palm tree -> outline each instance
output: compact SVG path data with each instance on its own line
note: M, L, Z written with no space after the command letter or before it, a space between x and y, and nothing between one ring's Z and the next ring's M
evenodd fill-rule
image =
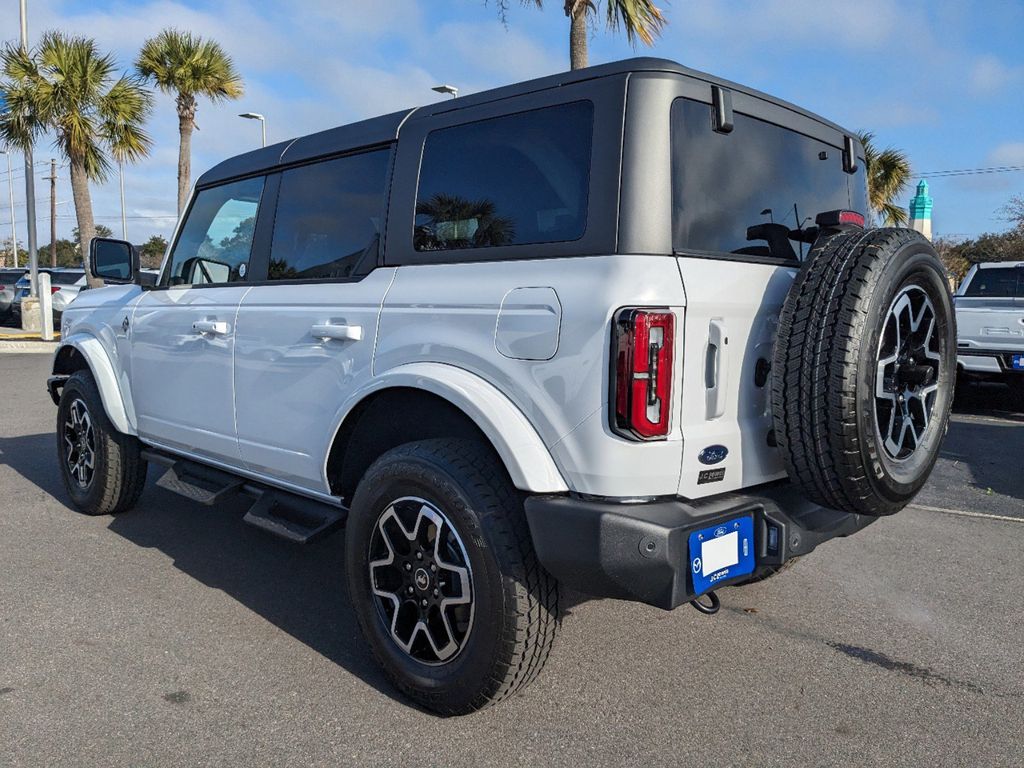
M186 202L191 180L191 138L195 123L198 96L204 96L214 101L239 98L243 92L243 83L230 57L217 42L174 29L166 29L145 42L136 61L136 69L142 77L153 80L163 93L175 94L179 126L178 196L177 209L180 216Z
M123 75L117 78L113 55L100 53L94 40L48 31L32 52L8 44L0 54L3 80L0 89L6 97L10 109L0 120L0 139L24 150L49 130L55 135L55 146L67 160L83 258L87 261L90 241L96 233L88 182L103 182L111 166L108 154L122 162L133 162L148 154L151 142L143 127L151 108L152 97L136 77ZM102 285L101 281L90 279L90 285Z
M872 132L862 131L857 135L865 150L865 168L868 187L869 205L873 212L879 215L884 226L904 226L907 222L908 218L907 209L895 202L903 192L910 178L911 168L906 153L891 147L880 150L874 143L874 136Z
M607 26L615 32L620 26L624 28L629 42L633 46L638 39L646 45L651 45L667 22L660 9L650 0L604 0ZM590 15L598 13L599 0L564 0L563 10L570 23L569 46L571 69L575 70L588 66L588 24ZM504 21L508 6L508 0L497 0L498 11ZM520 0L525 5L543 8L543 0Z

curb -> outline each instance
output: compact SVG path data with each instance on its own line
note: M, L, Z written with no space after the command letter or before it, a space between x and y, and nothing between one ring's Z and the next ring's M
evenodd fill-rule
M31 353L54 354L59 345L57 342L48 342L29 340L5 340L0 337L0 353Z

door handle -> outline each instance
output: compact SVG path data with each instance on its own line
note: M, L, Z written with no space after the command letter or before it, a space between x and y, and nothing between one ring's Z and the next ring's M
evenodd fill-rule
M728 387L728 357L723 348L728 343L723 320L719 318L713 318L710 323L705 365L706 407L706 418L710 420L719 418L724 414L726 395Z
M363 330L361 326L357 325L350 325L325 323L313 325L311 329L311 335L322 340L330 340L328 339L359 341L363 338Z
M193 322L192 326L193 330L201 334L226 335L230 332L230 326L227 322L221 321L201 320Z

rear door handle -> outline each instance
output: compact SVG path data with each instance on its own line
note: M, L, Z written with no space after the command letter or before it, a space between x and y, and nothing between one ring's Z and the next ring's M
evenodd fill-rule
M728 353L724 348L728 343L723 320L719 318L713 318L709 325L709 333L705 364L706 406L706 419L713 420L723 416L725 409L725 404L728 385Z
M311 329L311 336L325 340L332 339L358 341L363 338L363 330L361 326L357 325L350 325L325 323L313 325Z
M193 322L192 326L193 330L201 334L226 335L230 332L230 325L226 322L222 321L202 320Z

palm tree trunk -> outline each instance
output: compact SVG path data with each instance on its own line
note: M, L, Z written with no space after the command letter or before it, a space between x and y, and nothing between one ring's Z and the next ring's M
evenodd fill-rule
M194 124L196 105L195 97L190 94L180 93L177 98L177 105L179 120L178 194L177 205L177 211L180 218L187 201L191 182L191 141Z
M69 157L70 178L79 234L79 244L86 273L87 284L92 288L103 287L103 281L90 276L89 249L90 243L95 234L95 226L87 177L83 161L79 158Z
M575 70L587 67L588 63L587 8L588 4L579 0L565 0L565 15L570 19L570 31L569 48L571 69Z

